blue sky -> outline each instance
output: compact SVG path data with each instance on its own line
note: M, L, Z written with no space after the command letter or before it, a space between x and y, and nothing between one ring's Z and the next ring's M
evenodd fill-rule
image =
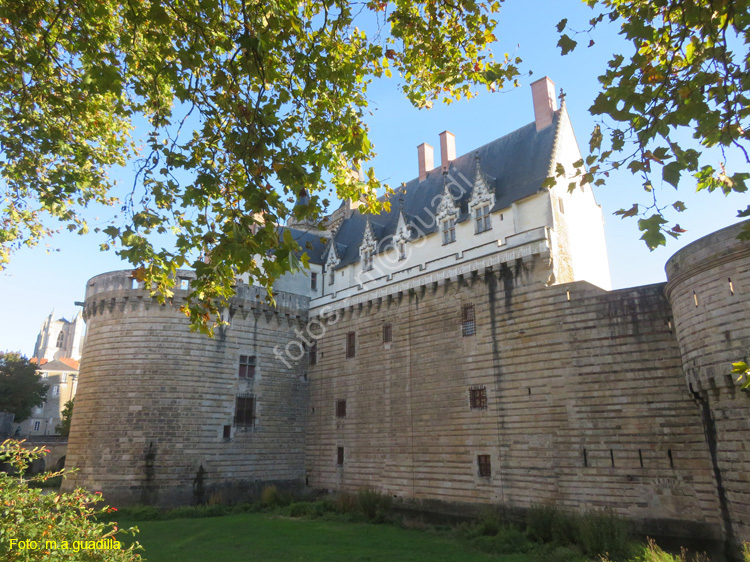
M371 139L378 154L372 164L379 179L396 186L417 176L417 146L424 141L439 149L439 133L447 129L455 134L457 153L463 154L534 120L529 83L548 75L566 94L567 105L583 154L595 122L587 111L598 91L597 76L603 72L611 54L618 52L627 56L631 48L619 39L616 28L602 28L592 35L595 48L580 47L570 55L560 57L555 26L563 18L569 18L568 27L584 30L593 12L580 2L553 0L507 0L498 18L500 23L495 33L499 41L493 50L499 59L506 52L523 58L522 71L533 70L533 75L522 78L520 88L492 94L482 91L477 98L445 106L438 104L431 110L413 109L397 89L397 78L376 83L370 90L372 116L369 121ZM66 232L33 249L24 249L16 253L7 269L0 273L0 294L4 297L0 321L0 350L19 350L30 357L42 321L54 308L56 317L73 317L79 309L73 302L83 300L86 280L100 273L129 267L112 252L98 251L105 237L92 234L82 237ZM614 211L648 199L637 178L624 171L611 177L607 185L594 191L603 209L611 274L614 289L665 281L664 263L678 249L708 233L737 221L735 211L748 205L745 197L693 192L695 187L686 181L675 196L686 203L688 210L675 218L687 232L678 240L668 240L667 245L651 253L639 238L636 221L612 216ZM117 211L101 210L100 220L102 224ZM671 186L664 185L665 201L673 195ZM128 180L128 172L121 174L124 183ZM713 165L722 160L717 154ZM589 43L586 37L579 42Z

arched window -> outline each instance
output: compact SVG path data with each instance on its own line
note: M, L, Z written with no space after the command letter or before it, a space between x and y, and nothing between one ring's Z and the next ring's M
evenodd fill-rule
M56 347L60 348L63 347L64 335L63 331L61 330L59 333L57 340Z

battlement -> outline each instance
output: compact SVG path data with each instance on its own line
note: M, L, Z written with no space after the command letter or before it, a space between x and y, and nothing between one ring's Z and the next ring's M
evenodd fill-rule
M133 276L133 270L121 270L106 273L93 277L87 283L83 317L87 320L92 316L107 311L111 312L117 307L123 311L128 304L133 309L140 307L150 308L157 305L156 297L152 297L144 285ZM281 291L274 291L275 304L271 302L265 288L240 283L236 288L238 293L231 300L230 308L247 308L270 311L297 317L306 317L309 306L309 297ZM178 270L174 296L169 299L167 305L178 308L187 302L191 283L196 277L195 272L188 270Z

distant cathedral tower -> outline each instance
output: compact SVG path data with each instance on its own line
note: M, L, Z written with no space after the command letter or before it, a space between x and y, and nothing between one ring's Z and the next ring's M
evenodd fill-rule
M85 325L80 310L73 320L69 321L64 318L53 320L54 310L42 324L34 350L34 357L51 361L55 359L70 358L80 361L85 329Z

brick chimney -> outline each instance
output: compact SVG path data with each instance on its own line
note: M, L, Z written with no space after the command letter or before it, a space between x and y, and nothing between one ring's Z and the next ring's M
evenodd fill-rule
M419 179L420 183L426 179L426 174L434 168L434 162L433 147L425 143L418 146Z
M553 112L557 110L557 100L555 94L555 84L547 76L531 84L536 126L536 130L540 131L552 124L553 116Z
M455 139L455 135L449 131L445 131L440 134L441 163L441 167L446 170L449 166L450 162L456 158Z

